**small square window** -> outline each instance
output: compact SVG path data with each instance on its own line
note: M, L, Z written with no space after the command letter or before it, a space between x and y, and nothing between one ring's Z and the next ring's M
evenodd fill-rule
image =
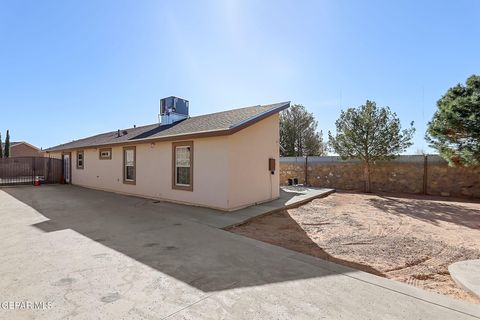
M99 150L99 159L102 160L107 160L112 159L112 149L110 148L104 148Z

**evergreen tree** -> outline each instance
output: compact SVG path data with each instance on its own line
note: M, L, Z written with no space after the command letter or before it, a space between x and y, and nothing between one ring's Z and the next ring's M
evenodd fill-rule
M408 129L401 130L400 120L395 113L391 112L388 107L377 108L376 103L372 101L367 100L365 105L362 105L357 108L350 108L342 112L339 118L336 122L336 135L334 136L329 131L329 142L337 154L338 154L344 159L352 158L362 160L364 165L365 191L370 193L370 167L376 160L389 160L394 158L401 152L412 145L411 140L414 133L413 121Z
M438 108L428 126L426 138L432 148L435 148L440 154L444 158L452 165L463 166L476 165L480 165L480 76L474 75L466 79L466 85L459 84L449 89L446 93L437 103Z
M319 156L325 154L325 146L322 137L322 132L316 132L318 124L312 113L309 113L303 105L292 105L290 108L282 112L280 116L280 144L284 151L281 153L285 156Z
M6 133L5 144L4 157L6 158L10 157L10 139L9 130L7 130Z

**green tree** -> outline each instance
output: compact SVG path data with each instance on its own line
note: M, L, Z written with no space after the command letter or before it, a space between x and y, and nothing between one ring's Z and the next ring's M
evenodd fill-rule
M314 117L313 113L309 113L304 106L296 104L284 111L280 115L280 144L284 150L283 155L286 156L317 156L324 155L326 150L324 143L323 144L322 132L316 132L318 124Z
M370 177L371 165L378 160L391 160L407 148L412 145L411 140L415 131L412 121L409 128L402 130L399 118L387 107L377 107L375 102L367 100L365 105L362 105L357 108L349 108L345 111L342 111L340 116L336 123L336 134L329 133L329 144L342 159L359 159L363 162L364 168L365 191L370 193Z
M432 119L428 124L426 139L429 143L431 147L437 150L443 158L447 160L451 165L463 166L480 165L480 76L473 75L466 80L466 85L458 84L447 91L437 103L438 110L434 114Z
M9 130L6 131L5 146L4 153L4 157L7 158L10 156L10 139Z
M1 136L1 132L0 134L0 158L3 158L3 146Z

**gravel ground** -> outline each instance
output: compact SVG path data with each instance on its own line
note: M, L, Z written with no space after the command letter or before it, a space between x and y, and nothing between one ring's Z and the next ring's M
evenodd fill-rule
M230 229L230 231L263 241L281 246L392 279L405 282L418 287L475 303L480 303L480 299L457 287L448 273L448 265L457 261L480 258L480 202L468 202L446 198L389 194L363 194L342 192L333 194L325 198L315 200L301 207L269 215Z

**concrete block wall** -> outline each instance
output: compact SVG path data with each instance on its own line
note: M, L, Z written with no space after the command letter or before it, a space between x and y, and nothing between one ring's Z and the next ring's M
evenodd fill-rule
M447 162L437 155L405 155L390 161L384 161L376 163L371 167L371 191L394 192L462 197L480 198L480 167L460 168L449 166ZM328 157L286 157L280 158L280 181L281 185L288 185L288 178L298 178L300 184L306 184L313 187L325 187L343 190L353 190L364 191L363 165L359 160L342 160L338 157L330 156Z

